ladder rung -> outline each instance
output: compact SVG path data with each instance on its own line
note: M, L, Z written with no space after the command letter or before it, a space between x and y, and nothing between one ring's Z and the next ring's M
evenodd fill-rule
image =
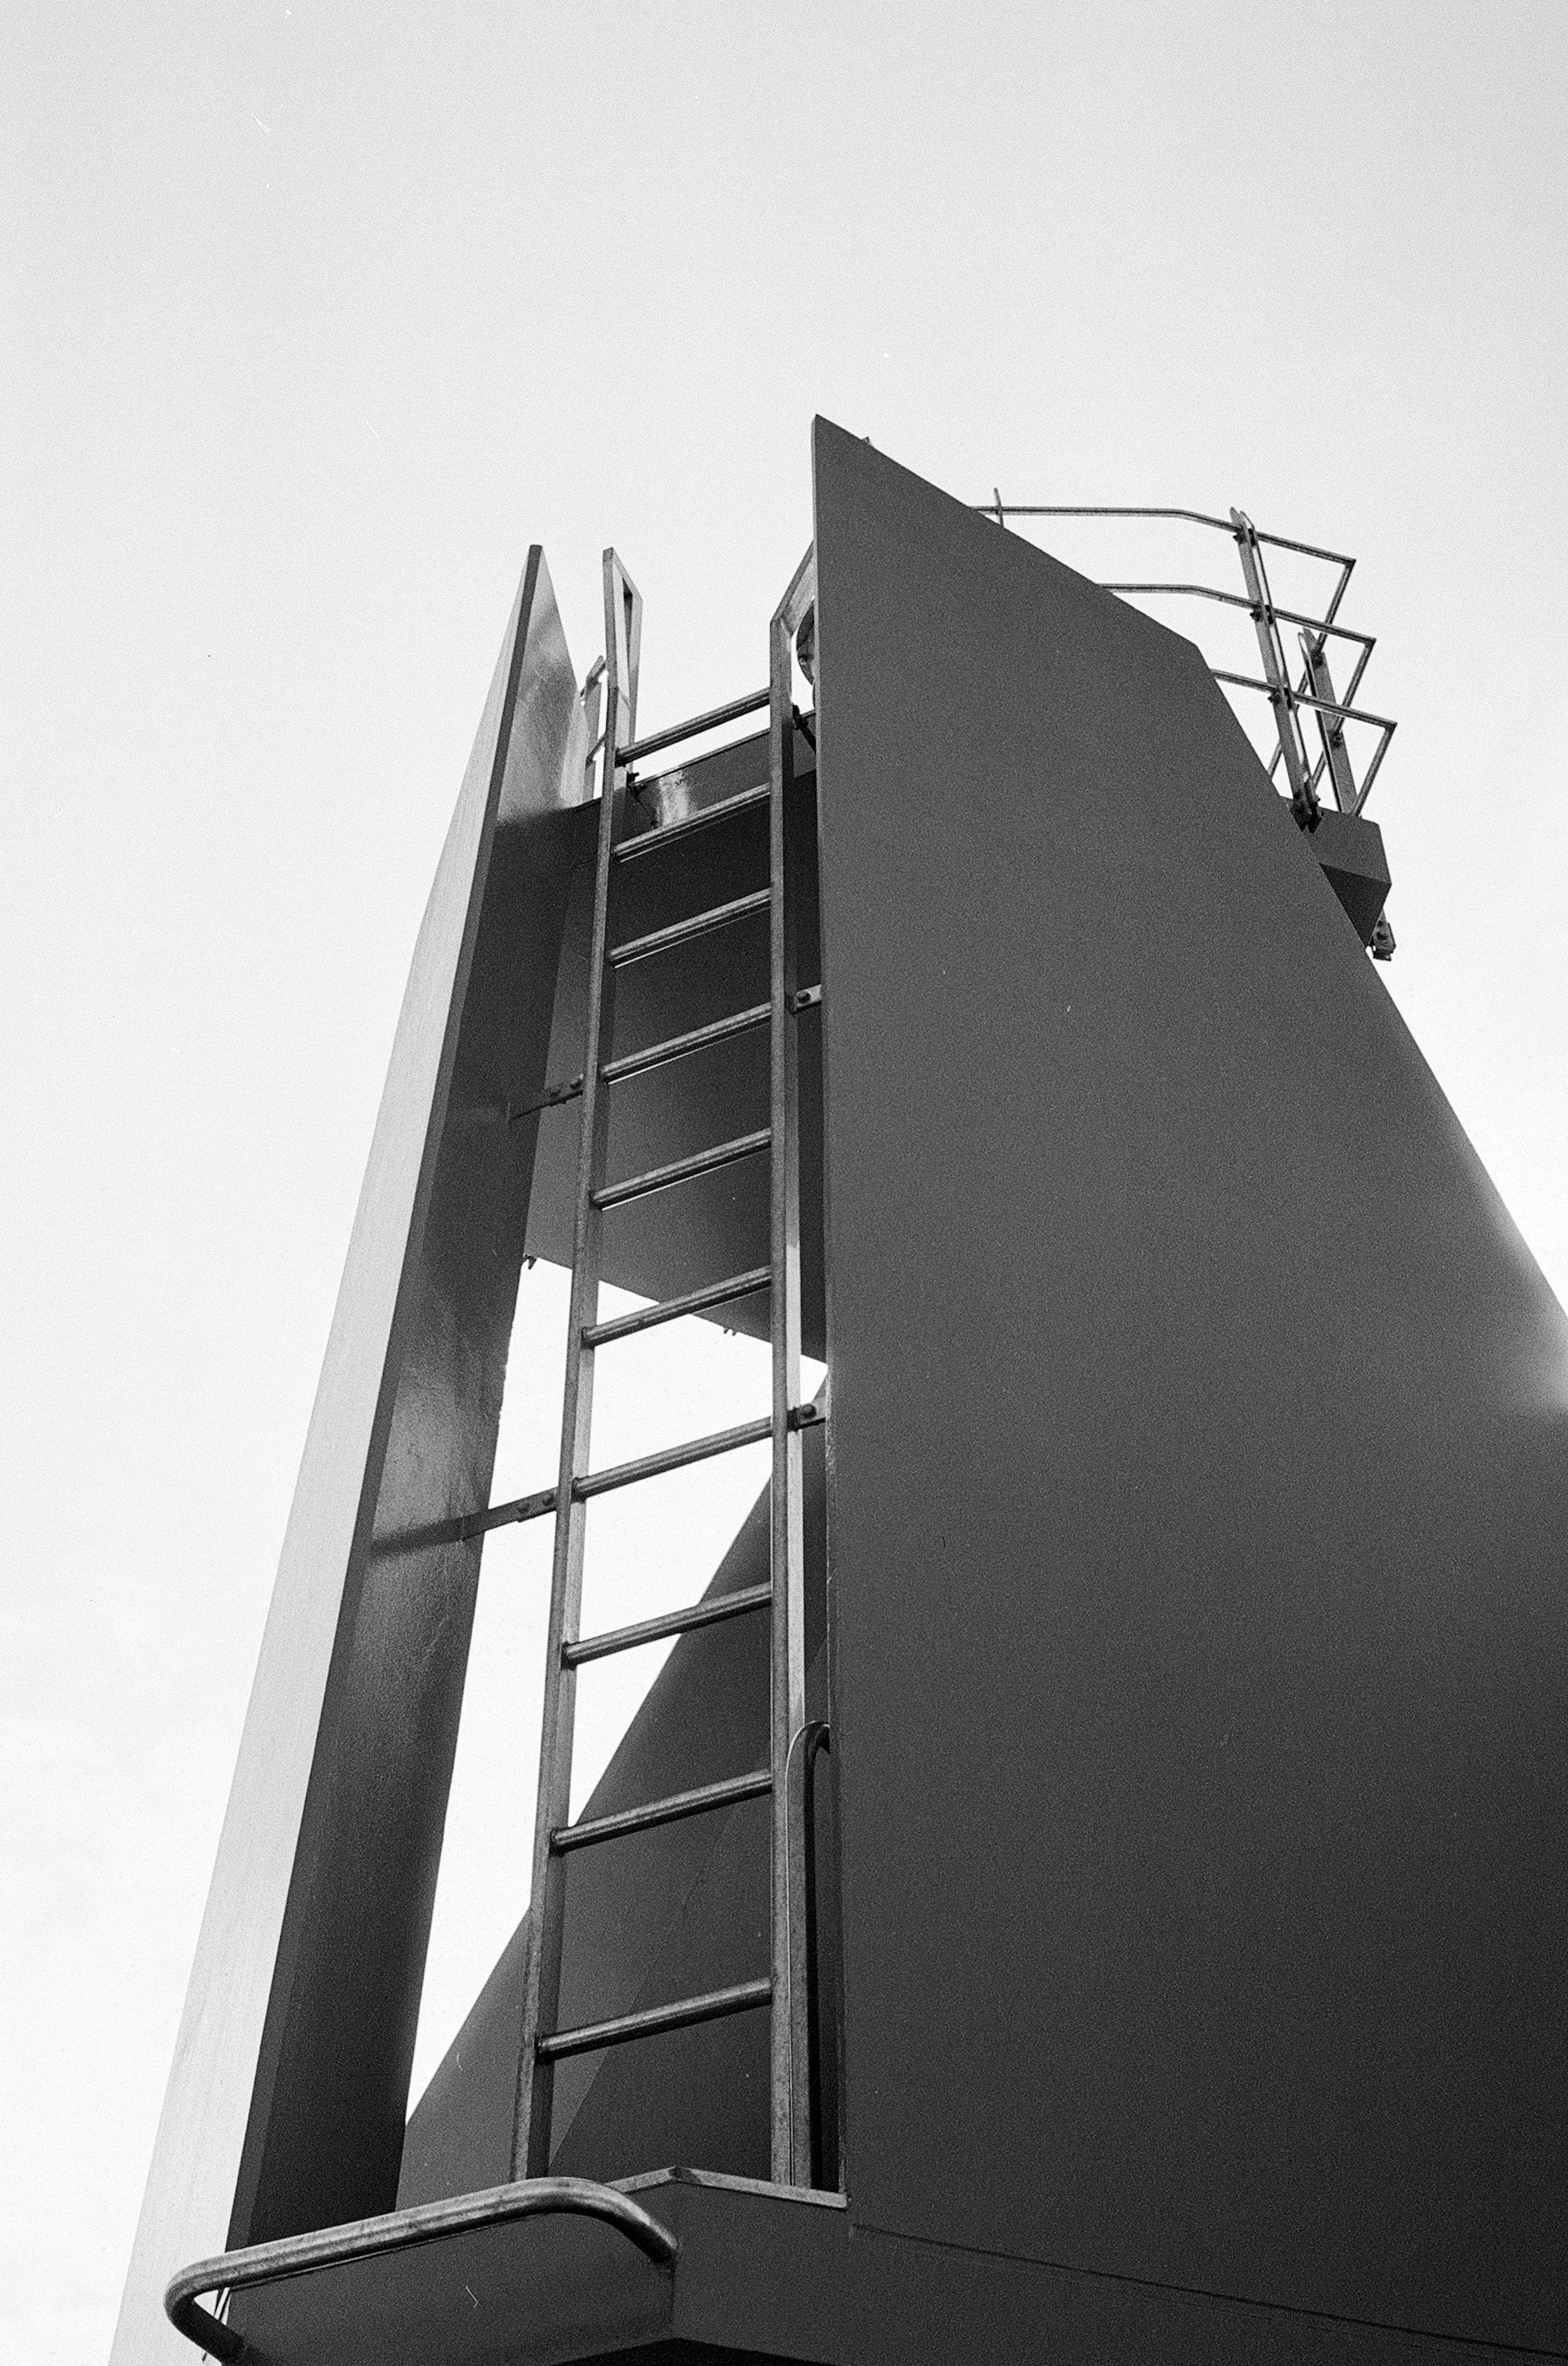
M765 783L622 841L614 850L615 861L624 862L665 849L711 824L720 822L739 812L768 803L771 794L769 783Z
M557 1829L551 1835L551 1846L559 1853L661 1826L767 1794L772 1787L771 1773L767 1768L743 1775L721 1780L636 1808Z
M612 1185L604 1187L591 1194L594 1207L604 1209L625 1202L735 1162L769 1147L771 1128L764 1128Z
M765 1002L609 1062L599 1071L602 1079L612 1084L766 1024L770 1016L771 1006Z
M581 1335L584 1347L594 1347L634 1335L685 1315L729 1303L771 1286L771 1268L763 1266L683 1295L586 1328Z
M771 695L770 686L762 688L682 724L663 729L618 751L617 762L624 765L768 705Z
M765 1415L747 1423L669 1448L596 1473L584 1474L574 1482L573 1494L577 1501L587 1501L599 1494L768 1439L772 1433L771 1416Z
M556 2059L722 2017L767 2004L772 1995L772 1979L764 1977L691 1998L538 2037L535 2053L543 2060Z
M706 1598L684 1609L671 1612L563 1646L562 1657L566 1665L577 1666L676 1635L728 1620L768 1606L772 1597L771 1584L767 1582L723 1595Z
M763 888L666 926L609 950L606 960L615 968L694 940L702 935L768 907L771 898L771 888Z
M573 1493L578 1501L764 1440L771 1434L771 1417L762 1415L755 1421L700 1437L575 1481ZM445 1534L458 1542L498 1527L543 1516L555 1511L556 1491L554 1487L462 1517ZM814 1425L824 1418L822 1407L813 1401L790 1409L789 1425L797 1430ZM675 1301L644 1312L649 1321L665 1318L672 1311L686 1311L687 1301ZM771 1279L767 1268L758 1268L755 1285L759 1288ZM692 1298L704 1302L723 1302L699 1291ZM754 1278L743 1275L738 1280L749 1283ZM744 1294L738 1288L731 1295Z

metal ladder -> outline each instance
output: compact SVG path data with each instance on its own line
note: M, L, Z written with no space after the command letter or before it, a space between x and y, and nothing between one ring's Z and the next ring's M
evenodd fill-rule
M639 743L634 737L643 601L613 550L605 552L604 733L574 1227L573 1273L557 1487L512 1509L512 1517L554 1510L555 1521L524 2000L512 2148L514 2180L548 2174L554 2066L560 2059L765 2006L771 2011L770 2172L775 2183L809 2183L812 2161L804 1783L816 1735L805 1723L802 1430L823 1417L817 1405L801 1403L797 1013L820 1000L820 984L799 985L792 899L786 895L795 728L790 663L793 637L812 597L812 554L806 555L771 623L769 688ZM558 2026L566 1859L576 1851L765 1794L771 1798L771 1939L769 1972L763 1977L572 2029ZM569 1822L577 1669L590 1661L764 1607L770 1612L770 1749L767 1766L610 1816ZM772 1442L769 1583L586 1639L579 1633L588 1504L595 1496L767 1438ZM770 1414L598 1472L590 1468L594 1367L600 1349L667 1321L729 1303L771 1290L772 1397ZM599 1320L602 1220L606 1210L758 1155L770 1158L770 1262L616 1319ZM610 1096L617 1082L766 1023L771 1046L769 1125L620 1182L605 1183ZM769 1000L632 1054L611 1059L617 972L766 907L769 915ZM618 944L610 941L612 878L619 869L767 798L770 816L768 887ZM629 769L633 761L766 705L770 715L768 783L666 825L628 832Z

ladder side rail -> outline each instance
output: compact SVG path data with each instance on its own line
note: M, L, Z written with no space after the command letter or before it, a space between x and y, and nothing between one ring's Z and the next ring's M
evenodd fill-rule
M788 1778L791 1748L805 1721L803 1451L801 1432L791 1415L800 1397L801 1334L797 1035L794 998L798 987L795 902L789 891L794 734L792 639L813 594L814 554L807 554L770 625L770 1260L772 1268L772 1395L770 1705L772 1973L770 2165L777 2183L809 2183L811 2171L808 1996L805 1976L805 1901L790 1876L801 1862L800 1838L790 1828L800 1810Z
M574 1224L573 1265L530 1904L530 1927L512 2140L513 2179L548 2174L554 2077L552 2061L540 2052L540 2040L557 2022L566 1868L551 1838L569 1819L577 1669L566 1648L578 1639L588 1508L577 1483L588 1469L591 1440L594 1348L584 1337L598 1317L602 1211L597 1201L608 1145L610 1095L600 1077L604 1049L612 1037L615 978L607 957L610 868L625 749L634 735L642 600L613 550L603 558L606 644L605 720Z

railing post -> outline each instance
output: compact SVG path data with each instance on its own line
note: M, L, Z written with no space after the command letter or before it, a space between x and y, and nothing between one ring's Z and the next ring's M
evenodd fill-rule
M1256 529L1245 513L1233 507L1230 513L1284 763L1291 791L1291 802L1298 821L1308 826L1316 817L1319 804L1309 773L1294 700Z

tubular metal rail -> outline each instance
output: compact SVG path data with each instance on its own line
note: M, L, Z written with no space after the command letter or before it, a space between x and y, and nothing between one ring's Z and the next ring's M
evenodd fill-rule
M196 2263L173 2278L164 2295L165 2313L174 2327L199 2349L231 2366L245 2355L247 2346L240 2331L201 2304L202 2293L219 2295L220 2309L230 2294L453 2235L476 2226L544 2214L592 2217L619 2230L660 2268L672 2267L679 2248L675 2234L628 2195L610 2186L575 2177L544 2177L254 2246Z
M1259 530L1245 513L1233 508L1227 519L1184 508L1162 507L1003 504L998 490L991 502L974 505L1004 527L1009 518L1133 518L1189 523L1223 533L1237 544L1245 588L1244 594L1185 581L1106 581L1101 587L1120 595L1179 595L1205 600L1248 612L1257 631L1263 678L1210 666L1216 681L1264 693L1273 710L1278 744L1268 768L1271 778L1282 761L1296 818L1309 828L1320 810L1319 787L1326 775L1338 809L1356 817L1363 810L1396 726L1392 719L1358 707L1354 703L1375 643L1372 637L1338 623L1337 617L1355 561L1343 554ZM1333 565L1340 570L1324 615L1318 617L1280 606L1272 599L1262 548L1266 546ZM1359 785L1354 778L1343 731L1347 721L1375 727L1378 740ZM1344 695L1336 693L1327 650L1330 638L1349 643L1356 651ZM1299 683L1293 682L1280 630L1281 624L1296 625L1304 667ZM1300 720L1303 710L1316 717L1322 752L1309 760Z
M582 1100L574 1221L573 1276L557 1485L466 1518L464 1533L553 1514L555 1525L522 2031L512 2139L513 2179L540 2180L548 2170L554 2063L566 2057L765 2006L771 2013L770 2165L776 2183L809 2182L812 2145L805 1912L800 1784L789 1780L792 1749L805 1724L802 1430L823 1417L820 1405L801 1403L797 1016L820 1000L820 986L801 986L796 974L794 898L787 895L788 817L794 760L791 645L815 583L809 553L772 622L768 688L639 740L635 732L642 601L613 550L604 556L606 647L599 813L583 1075L548 1098ZM771 1808L771 1946L767 1976L575 2028L559 2025L566 1881L572 1855L643 1831L764 1796ZM693 1628L767 1609L770 1622L770 1743L767 1765L611 1815L570 1822L577 1669L584 1664ZM596 1495L763 1441L772 1445L769 1583L585 1639L580 1631L588 1503ZM771 1291L772 1402L768 1415L596 1472L589 1468L595 1358L604 1347L679 1316L721 1306ZM600 1322L598 1306L605 1211L764 1155L771 1172L769 1262L624 1316ZM622 1181L606 1182L610 1095L616 1084L765 1024L770 1036L769 1123ZM610 1058L619 975L766 909L770 952L768 1000L633 1053ZM767 799L769 815L769 885L622 942L611 942L612 884L618 867L685 844L692 833ZM766 706L769 711L768 783L652 828L627 829L634 762Z

